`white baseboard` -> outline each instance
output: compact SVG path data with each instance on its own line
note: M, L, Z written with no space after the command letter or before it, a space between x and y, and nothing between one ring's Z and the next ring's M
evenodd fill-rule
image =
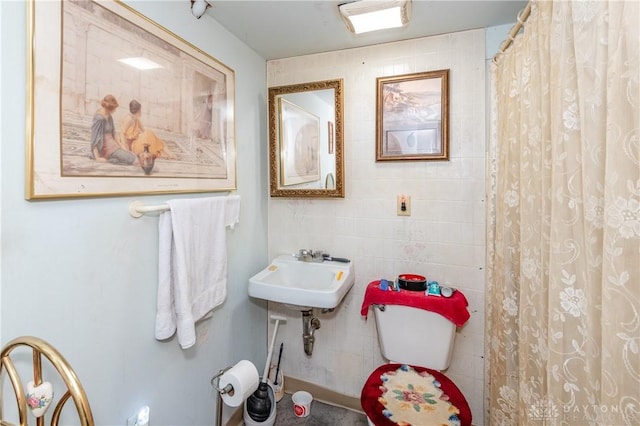
M312 394L314 399L323 403L357 412L363 414L359 398L345 395L321 386L288 376L284 376L285 387L284 391L288 394L292 394L297 391L302 390L308 391ZM226 426L243 426L243 404L234 411Z
M287 376L286 375L284 380L285 386L285 393L291 394L297 391L302 390L308 391L312 394L314 399L324 403L358 412L364 414L362 410L359 398L345 395L324 387L298 379Z

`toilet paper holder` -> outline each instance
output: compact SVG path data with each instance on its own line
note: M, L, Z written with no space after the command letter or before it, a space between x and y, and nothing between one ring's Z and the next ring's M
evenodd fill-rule
M229 383L223 388L219 388L219 380L221 376L232 368L232 366L230 366L220 370L217 374L212 377L210 383L216 390L220 396L224 394L228 394L233 395L234 390L233 386ZM213 384L215 380L217 380L217 384Z
M232 368L232 365L221 370L211 378L210 382L212 386L217 392L217 398L216 421L216 426L222 426L222 412L223 404L222 395L225 394L233 395L234 389L230 382L223 388L219 388L219 380L222 375ZM213 382L217 380L216 384Z

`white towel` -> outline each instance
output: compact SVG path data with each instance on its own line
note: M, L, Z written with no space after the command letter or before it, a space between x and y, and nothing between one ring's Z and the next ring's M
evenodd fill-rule
M233 227L239 220L240 196L235 196L188 199L179 199L167 201L171 209L159 216L159 275L155 337L159 340L167 339L177 332L178 341L183 350L192 346L196 343L195 323L204 317L225 300L227 292L226 286L227 274L226 226Z

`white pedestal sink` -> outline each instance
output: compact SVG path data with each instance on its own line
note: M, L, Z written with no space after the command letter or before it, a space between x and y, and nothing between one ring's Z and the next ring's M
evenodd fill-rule
M277 257L265 268L250 278L248 292L250 296L289 305L297 305L302 311L314 308L334 309L339 304L355 282L355 274L353 262L324 261L319 263L300 261L291 255L282 255Z

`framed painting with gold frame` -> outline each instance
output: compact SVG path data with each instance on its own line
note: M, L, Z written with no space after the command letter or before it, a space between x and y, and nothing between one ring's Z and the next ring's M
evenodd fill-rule
M376 161L405 161L449 160L449 86L448 81L449 69L396 76L377 78L376 151Z
M121 196L137 194L187 193L225 191L236 189L236 157L234 117L235 77L232 69L119 1L28 1L28 106L26 199L45 199L71 197ZM143 169L143 153L150 150L153 157L150 170Z

